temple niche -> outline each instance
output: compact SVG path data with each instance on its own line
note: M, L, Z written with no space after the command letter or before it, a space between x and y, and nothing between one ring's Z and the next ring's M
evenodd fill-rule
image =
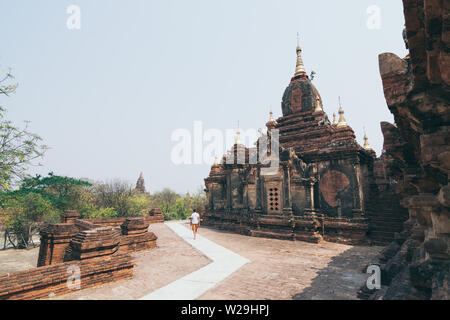
M367 209L370 199L377 193L373 176L375 153L370 147L366 138L364 147L358 144L353 130L346 122L342 105L339 110L339 120L330 121L323 108L321 96L307 74L301 57L302 49L298 44L296 71L282 98L282 117L275 120L271 112L266 133L262 133L254 148L248 148L240 142L239 132L234 146L221 160L214 163L209 176L205 180L208 202L207 209L203 217L204 224L253 236L316 242L323 240L347 243L369 243L370 220ZM277 148L279 152L279 162L273 169L265 159L269 159ZM386 243L393 239L393 232L381 240ZM274 133L278 138L279 144L273 144ZM267 145L265 149L260 145Z

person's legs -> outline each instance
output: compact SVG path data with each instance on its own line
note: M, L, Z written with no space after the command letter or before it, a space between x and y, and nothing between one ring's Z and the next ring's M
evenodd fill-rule
M193 224L192 227L193 232L194 236L194 241L196 238L198 228L198 224Z

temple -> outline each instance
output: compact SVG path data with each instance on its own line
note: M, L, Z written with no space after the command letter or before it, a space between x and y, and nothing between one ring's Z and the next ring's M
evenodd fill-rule
M262 133L256 144L256 148L248 148L241 143L239 132L234 146L222 160L214 163L209 176L205 180L208 202L206 211L203 217L204 224L253 236L316 242L323 240L344 243L369 243L368 235L370 220L368 206L375 195L373 171L376 154L371 148L366 135L364 147L358 144L353 129L347 124L342 103L339 109L339 120L330 121L325 111L320 94L306 72L302 57L302 49L299 43L296 49L297 59L295 72L282 98L282 117L275 120L271 111L266 134ZM279 160L275 169L270 170L268 162L263 160L272 158L274 148L279 150ZM382 242L387 244L393 237L393 232L385 237ZM276 137L279 144L272 142ZM266 150L260 145L267 145Z
M145 186L145 179L144 181L143 173L141 172L138 179L136 184L136 188L135 188L138 192L143 193L147 193Z

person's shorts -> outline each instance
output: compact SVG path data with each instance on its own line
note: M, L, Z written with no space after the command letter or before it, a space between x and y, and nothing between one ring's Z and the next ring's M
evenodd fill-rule
M198 226L200 225L197 224L192 224L192 228L194 232L195 230L195 233L198 229Z

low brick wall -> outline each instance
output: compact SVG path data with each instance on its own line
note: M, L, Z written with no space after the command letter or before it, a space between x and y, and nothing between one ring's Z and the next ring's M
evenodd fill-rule
M153 233L144 233L146 234L134 235L121 235L120 240L119 249L124 252L135 252L139 251L148 250L156 247L157 243L157 236Z
M82 231L94 229L103 226L101 225L97 225L84 219L78 219L74 221L75 226L80 230Z
M41 239L39 255L37 265L39 267L47 265L52 265L64 262L70 260L68 251L67 250L72 239L78 232L77 228L74 224L64 223L62 224L56 224L47 226L45 229L41 230Z
M83 219L83 221L89 222L96 225L107 226L119 227L128 219L125 217L123 218L110 218L88 219ZM162 216L144 216L145 221L149 223L149 224L162 223L164 222L164 217Z
M59 295L66 294L72 292L67 283L68 279L73 276L70 272L69 267L79 267L81 276L80 290L98 286L113 282L127 279L133 276L133 272L135 264L131 256L127 253L117 253L112 255L80 261L72 261L33 269L14 273L0 275L0 300L30 300L48 298L50 294Z
M49 225L41 231L41 243L38 261L38 268L22 272L0 275L0 300L9 299L36 299L47 298L50 294L55 295L65 294L73 291L68 287L67 280L72 276L69 267L79 267L81 276L81 290L129 278L133 275L134 262L128 253L155 248L157 241L157 236L148 230L150 224L164 221L162 214L154 209L148 217L105 219L93 219L87 220L77 219L78 215L76 211L68 211L63 216L63 223Z

